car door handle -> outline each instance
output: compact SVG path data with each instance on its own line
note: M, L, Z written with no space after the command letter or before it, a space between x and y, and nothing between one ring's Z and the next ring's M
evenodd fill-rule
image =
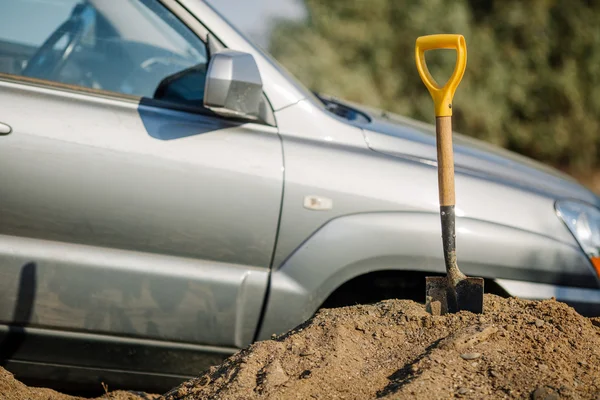
M0 135L7 135L11 133L12 129L9 125L2 123L0 123Z

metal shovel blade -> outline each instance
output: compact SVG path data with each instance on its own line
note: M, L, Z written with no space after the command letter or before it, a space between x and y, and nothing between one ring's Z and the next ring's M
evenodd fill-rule
M464 310L476 313L483 313L484 278L475 277L468 277L461 280L454 286L450 280L446 277L426 277L426 310L433 315L443 315L447 313L453 313Z

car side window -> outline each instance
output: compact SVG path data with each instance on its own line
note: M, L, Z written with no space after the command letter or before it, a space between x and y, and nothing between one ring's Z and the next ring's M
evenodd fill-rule
M208 57L205 43L157 0L0 0L0 73L40 79L88 88L104 90L142 97L153 97L161 82L188 70L194 70L194 87L187 87L183 94L175 88L166 95L163 87L161 97L173 101L193 99L195 103L202 100Z

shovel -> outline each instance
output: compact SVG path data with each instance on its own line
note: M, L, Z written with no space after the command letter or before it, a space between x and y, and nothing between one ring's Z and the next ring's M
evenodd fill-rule
M454 168L452 138L452 102L454 93L462 78L466 67L466 43L463 35L445 34L418 37L416 41L416 65L421 78L433 98L436 118L436 137L438 168L438 181L442 237L445 264L447 273L445 277L426 277L426 305L427 311L435 315L441 315L465 310L475 313L483 313L483 304L484 282L483 278L471 278L466 276L459 270L456 255L455 230L455 197ZM437 49L455 49L457 54L455 70L444 86L439 86L428 70L424 55L425 51Z

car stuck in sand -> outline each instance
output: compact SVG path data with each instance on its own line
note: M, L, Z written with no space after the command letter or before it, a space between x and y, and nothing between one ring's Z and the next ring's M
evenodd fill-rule
M23 0L0 3L0 76L0 309L3 364L20 379L44 379L73 384L138 387L156 391L173 386L248 344L287 331L313 315L321 307L370 302L392 297L422 300L425 276L443 273L437 186L435 130L428 124L310 92L202 0ZM515 154L455 133L456 232L461 269L467 274L486 278L486 292L536 299L555 297L587 315L600 315L600 198L563 173Z

